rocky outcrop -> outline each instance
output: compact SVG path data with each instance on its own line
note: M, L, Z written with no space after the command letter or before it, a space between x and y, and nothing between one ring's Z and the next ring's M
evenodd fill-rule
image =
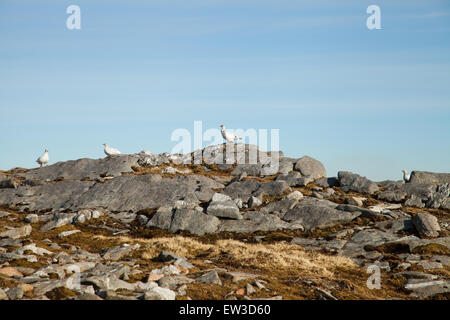
M450 173L438 173L422 171L412 171L411 176L409 183L414 184L431 184L438 185L450 183Z
M355 191L361 193L373 194L379 190L379 188L377 184L366 178L354 173L343 171L338 171L338 177L339 183L342 188L345 192L351 191Z
M262 280L276 276L283 267L274 272L268 252L275 249L282 265L289 264L319 272L335 256L352 262L352 273L368 266L380 268L385 277L402 277L404 281L385 281L389 293L397 292L400 297L422 298L448 294L448 278L446 269L450 264L449 186L441 174L417 174L412 182L386 181L378 184L351 172L339 172L337 178L328 177L321 162L307 156L297 159L261 152L253 145L231 144L231 153L224 153L226 145L210 146L187 155L145 152L102 159L86 159L64 162L33 170L17 169L0 173L0 299L55 299L70 293L66 298L80 300L116 299L163 300L187 298L199 284L203 290L213 290L217 294L216 286L234 288L222 298L259 298L268 296L271 290L277 291L287 278L285 274L275 282ZM333 268L333 279L329 291L316 287L313 291L322 299L346 298L341 294L348 289L346 282L334 279L341 271ZM194 255L193 261L166 251L154 255L154 249L169 250L164 246ZM271 270L263 276L240 272L244 264L253 261L253 266L245 265L245 269ZM317 251L307 259L296 256L300 252ZM315 254L328 255L317 260L323 265L313 265ZM234 252L222 244L224 240L236 247ZM312 281L301 279L301 285L311 286ZM244 254L250 247L254 256L248 258ZM278 172L272 172L274 161L278 161ZM252 153L256 154L256 163L250 163ZM198 248L188 247L197 240ZM358 277L350 280L355 283L364 277ZM410 206L422 208L419 213ZM244 280L243 288L235 287ZM321 283L328 277L320 275ZM279 294L269 296L279 300ZM190 165L200 156L201 161Z

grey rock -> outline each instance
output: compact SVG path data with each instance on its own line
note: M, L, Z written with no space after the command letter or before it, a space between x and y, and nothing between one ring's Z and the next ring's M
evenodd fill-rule
M173 218L170 228L170 232L176 232L180 230L185 230L197 235L203 235L207 233L211 233L216 231L220 222L218 218L214 216L204 214L194 210L184 209L176 209Z
M450 292L450 281L442 280L429 280L413 279L409 279L405 286L405 289L413 291L412 292L411 296L416 297L432 297L437 294L446 293Z
M401 231L410 231L414 229L414 226L411 219L409 218L402 218L395 220L391 220L378 222L374 225L378 228L386 232L393 233L397 233Z
M287 174L280 175L274 180L277 181L285 181L289 187L298 187L305 186L310 183L314 181L314 179L310 176L302 176L300 172L295 171Z
M278 173L281 174L287 174L293 171L295 162L298 160L296 159L285 157L281 157L279 163L279 168Z
M10 301L11 300L18 300L23 298L24 292L22 288L20 287L16 287L14 288L10 288L6 293Z
M240 175L244 173L249 176L260 176L262 167L261 164L239 164L232 170L231 174L236 176Z
M11 213L3 211L0 211L0 218L3 218L11 215Z
M242 215L240 214L239 209L236 204L228 195L217 193L215 193L207 209L207 214L219 217L235 219L242 219Z
M425 207L425 205L420 198L413 194L404 202L404 205L407 206L421 208Z
M51 221L48 222L39 229L44 232L69 224L71 224L76 215L76 213L66 213L60 212L62 213L57 213L53 216Z
M230 184L225 188L222 192L227 195L234 199L239 198L243 200L241 201L247 202L253 192L254 192L260 187L261 183L261 182L256 181L252 180L248 180L244 181L237 181Z
M155 287L146 292L145 291L144 298L146 300L175 300L176 294L175 292L167 288Z
M260 206L264 203L257 197L252 196L249 200L248 203L249 208L255 208Z
M264 183L260 185L258 189L254 192L253 193L254 195L259 194L263 194L274 197L279 196L286 192L291 190L288 184L284 181L272 181L270 182Z
M220 232L226 231L227 232L244 233L248 233L258 231L272 231L292 228L290 224L282 220L276 216L268 214L264 214L257 212L248 212L243 215L243 220L221 220L218 230Z
M156 227L162 229L168 230L170 229L171 221L172 223L173 212L172 208L164 207L160 207L157 211L149 220L146 226L147 227Z
M297 161L294 168L295 170L300 172L303 176L309 176L313 178L314 180L319 178L326 177L326 172L325 168L321 162L313 158L308 156L304 156Z
M106 260L110 260L115 261L119 260L133 251L139 249L141 245L137 244L133 245L124 244L122 245L107 249L102 255L102 258Z
M87 158L56 163L45 167L34 170L30 170L23 174L25 178L30 180L34 179L43 180L54 180L59 177L66 179L80 180L84 178L94 179L106 176L119 176L124 172L133 172L132 167L137 165L138 157L131 155L119 155L121 156L108 157L101 159L87 159Z
M414 271L405 271L403 272L399 272L394 274L395 277L401 276L406 278L407 279L417 279L430 280L434 280L438 278L436 275L428 274L420 272Z
M4 238L17 239L21 238L26 237L31 234L32 230L32 229L31 225L24 225L26 226L11 229L6 231L0 232L0 238Z
M432 260L440 263L445 266L450 266L450 256L446 256L440 255L438 256L432 256L431 258Z
M109 217L115 220L117 220L124 224L128 224L132 222L136 219L137 215L135 213L129 212L120 212L118 213L109 213L108 216Z
M338 177L330 177L326 178L324 177L319 179L318 179L315 181L318 186L325 188L330 187L334 187L339 186L339 182L337 178Z
M438 208L442 206L446 202L450 195L450 183L449 183L438 186L436 193L433 194L430 198L426 204L426 207L433 208Z
M450 183L450 173L437 173L421 171L412 171L410 181L409 183L414 184L432 184L439 185L443 184Z
M434 269L443 268L443 265L441 263L433 261L421 260L423 261L418 262L417 265L421 266L426 270Z
M365 252L364 248L366 245L377 246L389 242L394 241L399 239L399 237L391 233L379 230L373 229L369 229L365 230L362 230L353 235L352 237L344 247L342 253L346 256L353 257L357 257Z
M439 235L439 231L441 231L438 221L436 217L430 214L426 213L417 213L412 219L413 223L420 235L422 235L426 237L438 237Z
M339 183L342 188L345 192L351 191L355 191L360 193L364 193L373 194L379 190L378 185L374 182L366 178L354 173L343 171L338 171L338 177Z
M279 218L283 218L284 216L288 211L293 209L299 202L298 200L285 197L285 198L282 199L278 201L272 202L265 206L260 209L260 212L266 214L278 213Z
M196 278L195 281L196 281L209 284L213 284L222 285L222 281L221 281L219 276L216 270L212 270L212 271L206 273Z
M16 188L19 186L19 182L13 177L0 175L0 189L7 188Z
M349 212L338 210L336 210L336 204L326 200L316 200L309 198L301 201L297 206L290 210L282 217L284 221L300 223L306 230L313 230L317 228L323 228L332 226L337 224L346 223L351 221L360 215L360 212Z
M39 216L36 214L30 214L28 215L24 218L24 220L25 222L30 223L38 223L39 221Z
M183 275L174 275L172 276L167 276L162 278L158 280L158 285L163 288L167 288L172 290L176 290L180 285L191 283L195 281Z

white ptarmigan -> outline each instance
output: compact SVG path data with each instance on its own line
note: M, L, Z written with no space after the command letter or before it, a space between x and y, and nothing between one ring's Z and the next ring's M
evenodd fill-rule
M402 170L403 174L403 179L405 183L410 181L410 175L406 170Z
M109 146L107 143L102 144L104 145L104 153L108 156L118 155L122 153L119 150Z
M228 142L231 142L235 140L239 140L243 139L233 133L226 131L225 126L226 125L222 125L224 124L220 125L221 129L221 133L223 138Z
M48 151L46 148L45 151L43 155L39 157L36 161L40 166L40 167L44 166L49 162L49 158Z

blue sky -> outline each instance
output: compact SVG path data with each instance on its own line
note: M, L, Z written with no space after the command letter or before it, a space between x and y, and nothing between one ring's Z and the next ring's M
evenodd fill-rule
M193 131L193 120L203 120L203 128L215 128L224 123L230 128L280 129L280 146L287 156L298 157L309 155L323 162L330 177L340 170L350 170L375 180L401 179L401 169L450 172L450 1L423 1L362 1L215 0L101 1L38 1L0 0L0 170L15 167L36 167L34 160L48 147L52 162L89 157L104 157L102 143L106 142L126 153L134 153L144 149L157 153L171 150L177 142L170 141L171 133L179 127ZM71 3L81 7L81 30L68 30L66 9ZM381 30L368 30L366 9L371 3L381 7Z

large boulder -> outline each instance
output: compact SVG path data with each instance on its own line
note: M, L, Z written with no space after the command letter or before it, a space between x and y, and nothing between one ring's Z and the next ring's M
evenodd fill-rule
M438 173L422 171L412 171L411 176L409 183L416 184L418 183L423 184L432 184L439 185L443 184L450 183L450 173Z
M220 222L217 217L205 214L201 212L195 210L183 209L176 209L175 213L174 213L170 228L170 232L176 232L182 230L188 231L193 234L198 235L203 235L208 233L212 233L217 231Z
M337 210L337 204L326 200L320 200L313 198L305 198L295 206L295 207L287 212L282 219L289 222L293 222L301 224L306 230L313 230L319 227L319 229L329 227L338 224L350 222L362 213L357 211L352 212Z
M207 209L207 214L215 216L224 218L237 219L242 219L242 215L240 214L239 209L236 204L228 195L217 193L215 193Z
M417 230L419 234L424 236L427 237L432 237L434 238L439 236L439 231L441 231L438 221L438 219L434 216L430 214L426 213L422 213L418 212L412 219L412 221Z
M309 176L315 180L324 177L326 177L326 170L322 163L319 161L313 158L308 156L304 156L297 161L294 168L295 170L300 172L303 176Z
M243 200L241 201L247 202L253 192L257 190L260 186L261 182L253 180L247 180L245 181L237 181L233 182L227 186L226 187L223 191L224 194L228 195L232 198L235 199L239 198Z
M374 182L366 178L354 173L350 172L342 171L338 171L338 177L339 183L342 188L345 192L351 191L355 191L361 193L373 194L379 190L378 185Z
M32 211L36 210L59 209L68 209L75 210L87 208L104 208L114 212L131 211L135 212L144 209L165 206L173 207L178 200L189 201L193 205L199 202L196 196L195 192L200 189L204 191L223 188L223 185L205 176L198 175L177 176L173 178L164 178L156 174L147 175L125 175L117 177L103 183L97 183L90 181L60 181L53 183L45 183L34 187L22 186L16 189L0 189L0 205L14 206Z

